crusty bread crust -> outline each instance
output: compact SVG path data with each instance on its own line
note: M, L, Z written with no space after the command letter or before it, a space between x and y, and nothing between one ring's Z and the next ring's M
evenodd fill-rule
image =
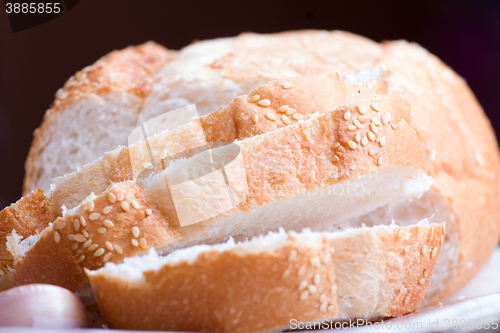
M445 229L443 225L431 224L403 228L395 227L363 228L336 236L331 234L314 246L297 238L296 233L289 233L288 240L281 246L271 245L269 249L243 251L241 246L222 252L218 250L207 250L192 261L182 261L175 264L165 264L156 270L145 271L143 279L131 281L124 277L107 274L105 270L87 273L97 298L99 306L110 327L119 329L230 332L250 332L283 329L291 324L290 319L306 322L325 318L339 320L354 318L372 319L399 315L416 310L423 299L438 255ZM362 283L370 283L370 278L376 282L370 285L374 298L366 297ZM349 309L349 300L359 298L359 303ZM330 248L333 244L333 264Z
M169 227L168 220L150 208L143 198L143 190L132 181L116 185L95 198L88 198L74 210L69 212L63 217L56 218L52 226L47 228L39 235L39 239L34 246L27 251L24 257L15 258L15 270L10 277L14 286L32 283L44 283L58 285L74 291L83 285L87 281L82 268L96 269L103 266L105 262L121 262L126 257L143 253L151 247L164 245L179 238L176 232Z

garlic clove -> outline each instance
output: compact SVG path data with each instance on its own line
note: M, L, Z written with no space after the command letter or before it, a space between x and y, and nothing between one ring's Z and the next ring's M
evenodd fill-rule
M59 328L82 328L87 326L86 318L83 305L75 295L66 289L56 286L40 284L32 284L13 288L0 292L0 327L27 327L48 328L52 329Z

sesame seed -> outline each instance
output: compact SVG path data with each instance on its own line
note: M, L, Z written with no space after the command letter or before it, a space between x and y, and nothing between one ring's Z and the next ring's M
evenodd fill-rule
M411 251L411 247L412 246L408 245L404 248L404 251L405 253L409 253Z
M146 249L147 245L147 242L145 238L141 238L139 241L140 246L142 249Z
M357 129L358 128L354 125L348 125L347 129L350 131L353 131Z
M118 254L122 254L123 253L123 249L118 245L114 245L114 249Z
M358 144L361 140L361 136L360 132L357 132L355 136L355 139L357 143L358 141Z
M286 115L289 116L291 116L296 113L296 110L292 108L290 108L286 111Z
M371 150L367 153L371 156L374 157L377 153L377 151L375 150Z
M398 127L399 126L395 123L392 123L391 126L395 131Z
M319 274L315 274L314 279L314 284L317 286L319 286L321 279L320 275Z
M429 255L429 250L427 245L424 245L422 248L421 252L424 257L427 257L428 253Z
M373 132L369 131L367 135L368 135L368 139L371 141L374 141L376 138L376 136Z
M260 100L260 95L254 95L250 98L250 102L255 102L259 100Z
M424 278L422 278L417 282L421 285L423 285L425 283L426 279Z
M111 228L115 226L114 225L112 221L106 219L106 220L103 221L103 225L107 228Z
M82 243L88 240L81 234L77 234L74 236L74 240L80 243Z
M100 248L96 250L93 255L94 257L98 257L104 254L105 250L102 248Z
M77 231L78 231L80 227L80 223L79 219L75 219L73 222L74 229Z
M143 164L142 162L142 166L146 169L152 169L153 167L153 165L152 164L148 162L144 162Z
M368 121L370 119L366 116L363 115L359 117L358 120L362 123L364 123Z
M261 100L257 103L257 104L261 106L269 106L271 103L269 99L263 99Z
M287 125L289 125L293 122L285 115L282 115L281 118L283 123Z
M360 129L361 128L361 124L356 118L354 121L354 125L358 128Z
M314 285L309 285L308 287L308 291L312 294L313 294L317 293L318 290L316 286Z
M298 275L301 276L305 274L306 270L306 269L305 265L303 265L299 268L298 273Z
M404 300L404 304L407 305L409 303L410 299L410 295L407 295Z
M152 210L150 209L146 209L145 213L146 213L147 216L150 216L152 214Z
M131 240L131 244L135 247L139 246L139 244L137 240L137 238L136 240L135 238Z
M441 245L445 244L444 243L444 236L441 236Z
M328 299L326 295L323 294L319 296L321 297L319 298L320 302L326 302Z
M82 227L85 227L86 225L86 221L84 217L83 216L79 216L80 223Z
M314 257L310 259L310 262L312 266L320 267L321 265L320 259L318 257Z
M351 114L350 111L351 110L347 110L344 114L343 118L346 120L350 119Z
M405 295L407 294L407 290L405 286L403 285L400 289L400 291L401 295Z
M122 201L121 204L122 211L123 209L126 212L130 211L129 210L129 203L126 201Z
M168 153L167 149L164 149L160 154L160 159L162 160L166 158L168 154Z
M110 213L113 208L113 206L107 206L103 208L102 213L103 215L107 215L106 214Z
M276 121L276 120L275 116L271 113L267 113L265 116L266 118L272 121Z
M125 213L122 213L120 214L116 217L117 222L118 221L122 221L124 219L125 215Z
M114 203L116 200L116 196L112 193L108 193L108 200L110 203Z
M288 105L285 105L281 106L278 110L278 111L284 113L282 112L286 112L289 108L289 107Z
M76 250L78 247L79 243L73 243L71 247L72 247L73 250Z
M54 241L57 243L59 243L61 239L60 235L56 230L54 233Z
M98 245L97 244L93 244L88 247L88 251L93 251L97 249L98 247Z
M350 148L352 149L356 149L357 145L354 141L349 140L347 143Z
M83 230L82 233L84 236L88 238L89 237L89 233L85 230Z
M376 134L378 133L378 129L374 123L372 123L371 125L370 123L370 128L372 132Z
M381 117L382 123L383 125L387 125L390 121L390 115L387 111L382 117L382 119Z
M380 139L379 144L381 147L385 146L386 142L386 140L385 136L384 136Z
M406 240L410 240L411 236L412 238L412 232L411 234L410 232L406 234L405 238Z
M55 222L54 225L55 229L58 230L64 229L66 227L66 223L62 222Z
M330 253L333 254L335 253L335 251L334 247L330 247Z
M364 146L366 146L367 142L368 144L368 139L366 135L361 139L361 144Z
M69 233L68 238L70 241L74 241L75 234L74 236L74 234L70 234Z
M88 216L89 220L93 220L92 221L97 219L101 216L100 215L99 213L93 213Z
M124 200L124 193L120 191L120 192L117 193L116 198L117 200L121 202L122 201Z
M289 255L288 260L288 261L292 262L293 261L296 259L297 255L297 251L294 249L292 250L291 251Z
M92 245L92 239L91 241L90 239L86 241L83 245L84 248L87 248Z
M423 276L426 277L428 276L428 272L425 268L423 271Z
M138 201L134 200L132 202L132 207L136 209L138 209L142 208L142 207Z
M335 162L339 161L339 157L336 155L334 155L333 158L334 162Z
M284 89L288 89L294 86L293 85L293 84L289 82L285 82L287 81L283 82L282 86Z
M77 263L80 263L84 261L85 257L86 256L82 255L78 258Z
M114 248L111 242L107 241L105 242L105 246L109 251L113 251Z
M97 229L97 232L102 234L106 233L107 229L103 227L101 227Z
M292 118L296 120L302 119L304 117L300 114L296 113L294 114L293 114Z
M90 213L91 212L94 210L95 206L95 205L94 201L91 200L87 202L87 209Z
M438 248L436 247L434 247L431 253L431 256L432 258L436 256L438 251Z
M373 117L372 118L371 116L370 121L377 126L381 126L382 124L377 118Z
M138 227L134 226L131 230L131 232L134 238L138 238L140 234L140 231Z
M380 108L377 103L373 102L370 104L370 105L373 110L377 112L380 111Z
M300 293L300 300L305 301L309 296L309 292L306 290Z
M107 253L103 258L103 262L108 262L110 259L112 255L112 253Z
M382 165L383 163L383 158L384 157L380 156L377 161L378 166L379 165Z
M339 148L341 144L339 142L335 142L332 147L334 149L338 148L338 146Z
M257 115L256 114L252 114L251 118L254 123L256 124L258 123L258 119L259 119Z
M363 105L358 105L357 108L359 113L363 115L366 114L367 110L366 109Z
M328 312L333 313L335 310L336 309L334 305L330 305L329 307L328 305Z
M320 306L320 311L325 312L327 312L328 303L325 301L326 302L322 302Z

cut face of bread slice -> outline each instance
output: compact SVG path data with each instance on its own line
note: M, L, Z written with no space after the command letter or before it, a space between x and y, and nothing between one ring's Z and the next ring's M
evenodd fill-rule
M110 327L119 329L233 332L249 332L286 329L291 323L291 319L304 322L325 319L342 320L354 318L374 319L399 315L416 310L422 301L438 256L445 231L444 224L429 224L423 221L416 225L407 227L387 226L353 229L335 233L318 233L305 230L300 233L282 231L255 238L247 242L236 244L231 240L224 244L211 246L203 245L176 251L165 257L158 257L154 251L143 257L128 258L121 264L109 264L96 271L87 271L101 310Z
M105 192L98 196L90 196L78 206L67 212L39 234L35 243L28 246L22 242L18 245L15 241L10 246L13 250L15 265L11 275L12 285L19 285L33 283L44 283L58 285L74 291L87 282L82 268L96 269L103 266L107 262L120 262L125 257L143 253L151 247L159 246L178 239L177 233L169 227L167 219L151 209L143 199L142 189L130 181L114 185Z

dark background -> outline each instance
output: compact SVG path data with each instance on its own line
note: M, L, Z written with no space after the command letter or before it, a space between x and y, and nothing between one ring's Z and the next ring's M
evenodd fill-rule
M76 7L64 15L45 24L13 34L4 8L0 3L0 209L21 197L24 164L35 128L39 125L56 92L70 76L112 50L153 40L171 49L179 49L194 40L236 35L246 31L265 33L308 28L345 30L366 36L377 41L403 39L417 42L438 56L466 79L490 118L496 131L500 132L500 0L443 1L290 1L175 1L81 0Z

